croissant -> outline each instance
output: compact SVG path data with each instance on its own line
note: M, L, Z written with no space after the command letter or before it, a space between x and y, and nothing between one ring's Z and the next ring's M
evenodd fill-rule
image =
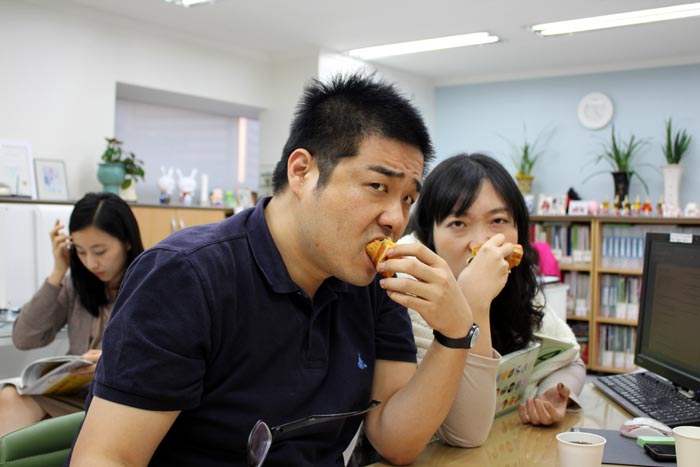
M382 240L376 239L366 245L366 251L369 256L372 260L377 269L379 265L385 258L387 250L396 245L388 236ZM383 272L382 275L387 278L392 277L393 274L390 272Z
M519 244L515 244L514 247L513 253L505 258L508 263L510 270L520 264L523 254L523 247ZM471 254L473 258L477 253L483 244L482 242L471 247Z

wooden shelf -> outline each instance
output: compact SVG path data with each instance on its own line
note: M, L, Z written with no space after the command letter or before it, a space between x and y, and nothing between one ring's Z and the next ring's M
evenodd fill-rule
M591 263L559 263L561 272L574 272L586 274L590 274L590 288L588 298L590 305L590 316L566 316L567 321L574 322L588 322L588 366L590 370L606 373L627 373L634 369L623 369L599 365L599 344L598 339L601 326L618 326L632 328L637 327L638 321L600 316L601 300L601 289L603 282L603 275L635 276L640 278L643 273L641 266L631 262L632 267L616 267L603 266L602 250L603 242L603 231L611 227L619 225L623 230L626 226L640 228L642 232L654 231L653 226L664 226L658 230L668 231L670 226L677 226L685 231L690 227L700 227L700 218L668 218L649 216L556 216L534 215L530 217L533 224L560 226L588 225L590 229L590 241L591 259ZM550 231L546 230L547 240L550 241ZM573 254L565 250L565 254Z
M566 264L560 264L559 266L560 270L565 271L572 271L589 272L592 270L592 266L590 263L580 264L568 264L564 263Z

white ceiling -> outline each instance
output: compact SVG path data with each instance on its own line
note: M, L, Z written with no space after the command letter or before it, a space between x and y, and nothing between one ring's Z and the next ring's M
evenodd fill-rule
M678 0L352 0L218 0L217 4L186 9L157 0L70 0L75 4L136 21L143 26L240 54L267 60L315 54L322 50L342 52L353 48L481 31L487 31L501 37L501 43L381 59L378 63L428 78L438 85L445 84L560 75L694 63L700 63L700 17L548 38L540 37L528 31L526 25L686 3Z

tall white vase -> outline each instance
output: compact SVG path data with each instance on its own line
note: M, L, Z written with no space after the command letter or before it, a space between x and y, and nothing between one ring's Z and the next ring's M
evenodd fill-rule
M661 167L664 179L664 202L669 206L673 208L680 208L681 206L679 197L681 180L683 170L683 166L679 164L669 164Z

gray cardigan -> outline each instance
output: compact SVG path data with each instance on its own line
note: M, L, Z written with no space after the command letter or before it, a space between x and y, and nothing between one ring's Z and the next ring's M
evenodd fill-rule
M46 346L54 340L58 332L67 324L68 328L69 354L80 355L86 352L90 347L90 339L94 317L81 304L77 293L72 284L69 272L63 279L60 287L56 287L45 281L29 302L22 307L13 327L13 343L19 350L27 350Z

